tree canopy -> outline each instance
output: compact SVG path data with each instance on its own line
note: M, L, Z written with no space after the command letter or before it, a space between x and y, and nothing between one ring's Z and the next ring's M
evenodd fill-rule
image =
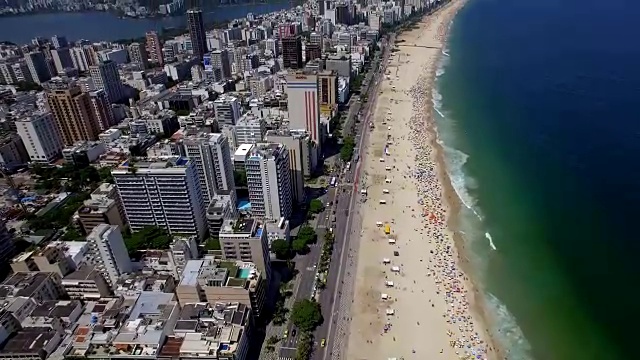
M292 309L290 318L291 320L297 328L305 332L311 332L324 321L321 312L320 304L315 301L308 299L304 299L295 303Z
M350 161L353 155L355 146L355 142L353 138L354 137L349 136L345 138L344 137L342 148L341 146L340 153L340 157L342 161Z
M317 199L314 199L310 201L309 208L309 212L313 214L317 214L322 212L323 210L324 212L324 205L321 200Z
M281 260L284 260L289 258L290 250L289 245L287 241L283 239L277 239L271 242L271 251L277 256L275 257Z
M297 236L297 240L298 239L304 240L305 244L310 244L315 243L317 239L317 235L315 231L312 227L308 226L303 226L299 231Z
M125 235L125 246L126 246L130 256L134 257L141 250L147 250L151 249L156 250L161 250L168 249L171 243L171 237L166 230L155 226L143 227L140 231L135 232L130 235Z

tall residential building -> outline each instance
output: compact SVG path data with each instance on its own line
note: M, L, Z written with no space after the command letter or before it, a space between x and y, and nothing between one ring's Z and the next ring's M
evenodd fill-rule
M144 46L137 42L133 42L135 43L130 44L128 48L129 57L131 62L139 64L144 68L148 68L148 55L146 50Z
M162 45L159 38L158 33L154 31L150 31L146 33L146 46L149 58L153 63L159 66L163 66L164 64L163 56L162 51Z
M262 142L266 133L266 123L264 118L255 115L249 112L243 115L237 122L235 127L236 129L236 141L241 144L253 144Z
M296 130L303 129L307 131L320 151L322 138L320 119L320 111L318 91L318 75L309 75L300 73L286 76L287 84L287 96L290 130Z
M268 234L265 221L260 221L254 218L242 217L226 219L220 231L219 236L223 259L234 261L240 260L241 261L254 263L261 272L266 275L267 283L271 276L271 269Z
M225 49L220 50L216 50L211 52L211 65L215 81L225 80L231 78L231 69L229 55L228 51Z
M28 68L31 74L33 81L39 84L48 81L51 77L47 63L46 57L43 52L37 51L27 53L24 57Z
M73 47L69 49L71 57L74 67L80 71L88 71L91 64L88 58L84 47Z
M12 259L15 253L15 248L13 240L13 235L8 231L5 221L0 219L0 261L6 264Z
M87 237L87 241L89 244L89 254L87 258L87 262L95 266L96 269L101 272L104 278L113 289L118 279L121 275L132 272L132 265L121 233L117 225L100 224L94 228Z
M19 59L12 64L12 70L15 76L17 82L33 82L32 76L27 63L24 59Z
M56 122L50 112L36 112L30 117L20 119L15 122L18 133L22 139L31 161L38 163L50 163L60 158L62 153L63 145Z
M231 96L223 94L214 101L214 111L216 120L219 126L225 125L235 125L241 114L240 102L238 98Z
M122 205L129 225L134 232L148 226L156 226L167 229L171 234L194 235L201 239L205 237L207 229L205 214L206 209L195 162L183 157L172 157L167 160L140 162L132 162L126 161L112 171Z
M322 57L322 49L320 44L312 43L307 43L305 47L305 61L308 62L312 60L318 59Z
M214 133L212 134L204 134L192 137L185 137L175 144L179 147L178 152L182 155L186 156L195 164L204 201L206 207L214 199L215 195L225 195L230 197L233 210L237 202L234 177L228 138L223 133Z
M194 55L196 57L200 60L202 60L204 55L207 51L206 40L206 35L205 31L202 11L199 9L191 9L187 11L187 22Z
M309 137L306 131L273 130L266 132L265 141L273 143L280 143L285 145L289 153L290 170L291 176L292 194L294 199L297 203L301 203L305 200L304 177L311 175L311 160L314 156Z
M304 67L302 56L302 40L300 36L296 36L294 37L286 37L282 39L282 53L283 65L285 68L300 69Z
M92 77L96 89L104 89L110 102L113 103L123 100L126 96L124 92L124 88L119 76L118 67L115 62L109 60L103 62L96 66L91 66L90 69L91 79Z
M105 90L98 90L89 92L93 109L95 115L101 131L105 130L116 124L116 122L111 105Z
M339 104L338 97L338 78L337 74L333 71L327 71L329 70L318 73L319 97L319 103L321 107L326 106L332 108Z
M67 38L65 36L61 36L55 35L51 38L51 42L53 46L57 49L61 48L66 47L69 45Z
M245 161L246 175L251 209L254 216L274 220L278 220L283 217L287 219L291 216L292 210L292 190L289 158L289 154L285 146L281 144L269 143L256 144Z
M97 140L100 132L100 128L93 110L89 94L83 93L79 87L74 84L69 85L65 84L59 84L47 92L47 98L48 106L55 121L64 145L70 146L79 141L86 141Z
M64 48L51 49L51 53L52 57L55 67L57 73L63 73L65 68L73 68L74 66L73 62L69 48L64 47Z

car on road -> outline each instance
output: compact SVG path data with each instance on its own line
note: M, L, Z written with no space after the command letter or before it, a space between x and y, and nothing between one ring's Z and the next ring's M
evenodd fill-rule
M296 329L292 329L291 336L294 337L295 337L297 332Z
M325 347L326 343L326 340L323 338L321 341L320 345L322 346L320 347Z
M283 338L287 338L288 334L288 330L286 328L283 334Z

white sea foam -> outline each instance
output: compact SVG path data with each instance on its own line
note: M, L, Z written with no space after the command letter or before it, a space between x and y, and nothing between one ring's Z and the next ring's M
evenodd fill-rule
M497 250L497 249L494 243L490 233L489 232L485 232L485 236L489 242L489 245L494 251Z
M514 316L510 313L508 309L497 297L487 291L484 295L486 300L485 302L494 320L492 323L494 328L492 332L500 343L507 346L506 350L509 354L507 358L517 360L532 360L531 351L531 346L517 324Z

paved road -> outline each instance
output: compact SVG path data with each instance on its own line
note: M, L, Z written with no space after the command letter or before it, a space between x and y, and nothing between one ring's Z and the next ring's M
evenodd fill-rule
M355 265L361 221L361 215L354 209L356 204L362 200L359 194L359 186L360 170L366 154L363 147L369 134L368 125L373 112L378 92L378 85L383 76L390 52L387 46L383 46L384 51L379 69L374 74L367 91L367 95L369 99L363 112L364 116L358 126L359 140L357 151L359 155L359 162L353 168L344 175L343 183L339 195L339 215L335 230L336 238L336 243L326 289L322 293L320 299L323 310L325 321L317 330L315 334L317 340L325 338L327 346L318 350L314 354L314 359L318 360L331 359L339 359L348 337L348 315L353 300L352 294L354 286ZM389 42L393 45L393 36Z
M294 297L296 301L312 297L315 283L316 267L320 259L325 233L330 225L332 209L327 205L324 211L316 216L316 230L318 237L317 243L310 246L310 252L304 256L296 258L296 268L299 272L297 276L299 279L298 288L294 292ZM279 360L295 359L297 342L299 335L293 336L294 325L289 321L286 327L288 333L287 338L283 338L280 342ZM329 188L328 192L320 198L325 205L332 201L335 203L336 192L336 188ZM278 336L284 337L284 332Z

